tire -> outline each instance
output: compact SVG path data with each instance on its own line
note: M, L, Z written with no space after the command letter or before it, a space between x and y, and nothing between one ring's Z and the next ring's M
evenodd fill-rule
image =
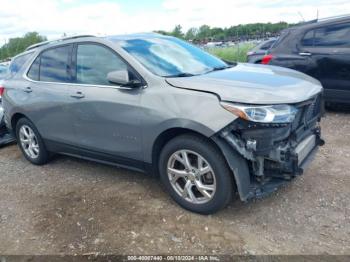
M161 151L159 163L160 178L164 186L174 200L182 207L193 212L204 214L212 214L224 208L231 201L233 194L233 176L221 152L208 140L199 136L193 135L181 135L168 142ZM188 170L188 166L193 169Z
M326 102L325 105L325 109L332 111L345 112L350 110L350 105L348 104L342 103Z
M40 135L38 131L32 122L26 118L21 118L16 125L16 132L17 142L19 147L26 159L30 162L35 165L42 165L46 164L49 160L49 154Z

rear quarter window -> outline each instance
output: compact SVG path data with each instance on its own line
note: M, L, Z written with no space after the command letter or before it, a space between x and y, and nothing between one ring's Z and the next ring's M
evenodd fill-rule
M308 31L304 36L301 42L302 46L313 46L314 44L314 38L315 30L310 30L312 31Z
M9 68L9 76L12 77L18 73L22 68L25 63L30 59L33 54L33 52L31 53L29 53L15 57L12 61Z
M293 30L291 29L287 29L282 31L280 36L277 39L272 45L271 48L273 48L279 46L290 33Z

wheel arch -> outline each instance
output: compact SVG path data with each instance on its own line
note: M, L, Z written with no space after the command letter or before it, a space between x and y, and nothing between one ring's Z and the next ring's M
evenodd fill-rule
M192 129L179 127L174 127L163 131L163 132L159 134L155 140L155 141L152 148L152 168L155 175L155 176L159 176L158 164L160 153L163 147L171 140L181 135L190 134L194 134L192 135L203 137L208 139L209 138L205 135L199 132Z
M16 126L18 122L21 118L25 118L29 119L28 118L27 116L23 114L18 112L18 113L13 114L10 121L11 127L11 128L15 134L16 131Z
M176 137L187 134L192 134L192 135L204 138L222 153L227 164L229 166L229 162L221 147L218 144L213 138L212 136L208 136L202 133L192 129L187 128L183 128L175 127L174 128L170 128L164 131L160 134L159 134L154 143L152 150L152 172L157 178L159 175L159 169L158 164L161 150L168 142ZM235 186L236 186L235 176L234 175L232 171L232 179Z

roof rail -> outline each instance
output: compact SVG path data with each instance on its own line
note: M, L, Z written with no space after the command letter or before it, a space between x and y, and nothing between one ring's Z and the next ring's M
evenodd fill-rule
M53 40L41 42L36 44L34 44L26 48L26 51L28 51L39 47L42 46L62 41L73 39L85 37L96 37L93 35L76 35L74 36L66 37Z
M331 16L333 17L320 18L312 20L302 22L298 23L291 27L292 28L307 25L317 23L325 22L329 21L332 22L332 21L344 18L350 18L350 14L343 14L345 15Z
M343 18L347 18L348 16L350 19L350 14L345 14L341 15L329 17L318 19L318 23L319 22L331 20Z
M301 22L296 24L295 26L299 26L311 24L316 23L319 21L317 19L313 19L315 20L303 21Z

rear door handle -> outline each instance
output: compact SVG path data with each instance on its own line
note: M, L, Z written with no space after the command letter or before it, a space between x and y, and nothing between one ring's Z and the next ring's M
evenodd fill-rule
M70 96L73 98L75 98L80 99L85 97L85 96L82 92L78 91Z
M300 52L299 55L302 56L310 56L313 55L309 52Z
M23 92L30 93L33 91L31 87L27 87L23 90L25 91Z

